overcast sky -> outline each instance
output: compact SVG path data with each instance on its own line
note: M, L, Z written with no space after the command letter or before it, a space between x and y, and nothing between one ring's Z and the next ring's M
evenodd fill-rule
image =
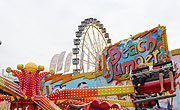
M167 36L168 40L169 50L180 48L180 36L180 0L0 0L0 40L2 41L2 45L0 47L0 69L7 68L5 67L10 66L15 70L17 64L25 64L29 62L34 62L38 65L44 65L48 70L51 59L53 55L65 50L69 53L73 47L73 40L75 37L75 32L80 24L82 20L90 17L97 18L102 23L109 33L113 43L117 42L130 36L130 34L134 35L140 32L151 29L155 27L159 24L166 26L167 30Z

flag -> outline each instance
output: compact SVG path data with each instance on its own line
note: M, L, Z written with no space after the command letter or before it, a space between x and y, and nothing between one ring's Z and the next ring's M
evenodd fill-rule
M84 52L83 50L81 54L80 65L80 71L84 70L83 69L83 64L84 56Z
M67 72L69 72L72 58L72 52L68 53L68 54L65 61L64 73Z
M99 55L100 57L99 53L100 54L99 50L96 54L96 62L95 71L98 71L99 65Z
M50 65L50 70L53 69L55 71L57 63L59 56L59 54L56 54L52 57Z
M88 55L87 64L87 71L88 71L90 67L89 62L90 64L90 51L88 51Z
M66 51L62 51L60 55L59 56L57 64L57 71L56 72L63 70L62 69L64 58Z

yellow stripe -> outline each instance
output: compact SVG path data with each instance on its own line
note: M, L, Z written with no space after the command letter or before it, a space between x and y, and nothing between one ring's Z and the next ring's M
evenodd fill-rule
M122 94L120 95L126 94L130 94L135 92L134 87L135 86L124 85L126 86L117 86L103 87L99 87L98 90L98 96L103 96L114 95L118 95Z
M172 50L171 51L172 56L177 55L179 55L180 53L180 48Z

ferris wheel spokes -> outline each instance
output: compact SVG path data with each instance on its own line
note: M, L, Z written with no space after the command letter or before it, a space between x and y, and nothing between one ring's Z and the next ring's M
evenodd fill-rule
M81 25L78 26L78 30L76 33L76 35L77 39L74 39L74 44L76 47L72 49L75 56L74 62L76 61L78 62L74 63L75 67L74 71L73 69L74 74L77 74L81 72L86 72L90 71L95 72L101 71L103 63L102 60L103 59L102 57L103 49L110 44L111 44L111 39L109 39L109 35L106 31L106 28L103 27L103 23L102 25L96 18L88 18L81 22ZM80 66L80 70L79 68Z

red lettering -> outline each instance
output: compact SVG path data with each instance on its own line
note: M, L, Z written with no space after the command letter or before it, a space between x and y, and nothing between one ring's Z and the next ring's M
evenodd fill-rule
M116 76L122 74L121 62L120 64L117 63L114 68L114 73ZM119 70L118 68L119 66Z
M121 55L118 50L117 46L115 46L111 47L108 51L108 52L112 61L111 64L112 62L112 66L113 65L118 62L121 56ZM116 58L113 56L117 55ZM114 52L111 51L114 50Z
M129 74L130 70L130 66L131 66L133 70L135 66L135 65L133 60L128 61L130 62L127 61L123 63L122 64L124 72L123 71L124 75L127 71ZM127 70L126 72L126 68L127 66Z
M147 50L149 50L150 48L150 43L152 43L152 48L151 48L150 52L153 52L154 48L155 50L156 44L156 38L155 37L151 37L150 38L151 34L150 32L147 36Z

